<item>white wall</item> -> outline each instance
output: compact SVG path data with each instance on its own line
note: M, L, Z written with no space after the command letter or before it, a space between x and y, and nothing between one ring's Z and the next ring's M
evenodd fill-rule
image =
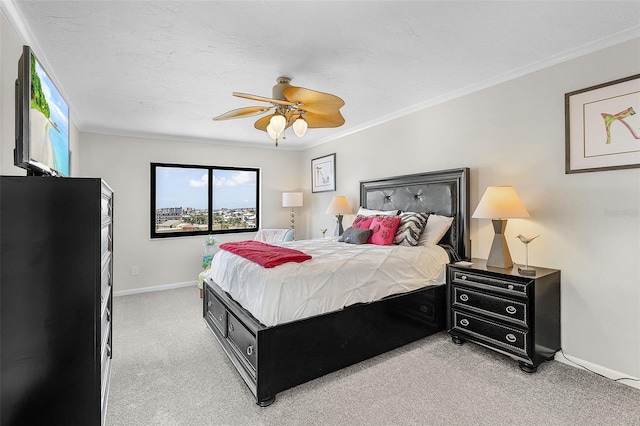
M307 176L311 159L333 152L337 154L337 192L312 194L304 223L308 235L319 236L318 227L334 229L334 219L323 214L333 195L346 195L354 210L359 206L359 180L461 167L471 167L471 204L473 210L488 185L513 185L531 215L530 219L511 219L507 227L506 235L514 261L524 263L526 250L514 235L542 235L529 246L530 264L562 269L562 346L567 354L610 374L640 377L640 169L571 174L564 174L565 152L564 93L636 74L640 69L640 39L636 39L504 83L386 123L303 152L301 181L309 188ZM494 231L489 220L471 219L472 254L476 257L487 258ZM610 211L628 212L621 215L610 215ZM345 216L345 227L354 219Z
M299 176L300 152L277 149L238 148L234 146L113 136L85 133L81 133L81 175L102 177L113 189L115 194L114 217L114 291L119 292L196 281L201 268L201 262L203 237L189 237L150 239L150 162L227 166L256 167L261 168L261 228L289 228L289 209L282 207L281 192L300 190ZM222 242L254 238L253 232L216 237ZM139 266L139 276L131 275L131 266Z

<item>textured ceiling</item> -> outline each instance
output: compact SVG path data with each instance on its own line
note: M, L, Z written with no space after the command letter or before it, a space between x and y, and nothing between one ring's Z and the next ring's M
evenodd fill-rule
M317 144L574 56L640 35L640 1L491 1L61 1L7 1L1 5L25 42L30 44L52 74L71 105L78 129L90 132L272 147L273 143L265 133L252 128L257 116L214 123L211 118L232 109L261 103L231 96L233 91L268 97L279 75L292 77L292 84L338 95L347 103L342 109L347 124L335 129L310 129L305 138L298 138L289 130L279 149L299 149Z

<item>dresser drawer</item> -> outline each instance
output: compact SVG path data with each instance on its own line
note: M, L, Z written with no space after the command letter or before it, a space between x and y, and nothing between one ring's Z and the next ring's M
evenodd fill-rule
M527 327L527 304L511 299L479 292L464 287L452 286L453 292L452 306L454 307L467 309L501 319L506 319L515 323L523 327Z
M101 270L101 294L100 292L101 299L101 303L105 303L107 296L110 292L111 280L111 264L110 262L111 258L110 253L107 258L103 258Z
M107 399L110 383L110 372L112 359L108 356L103 358L103 362L101 366L101 399L102 413L106 409Z
M112 241L111 224L105 224L101 229L101 257L104 258L107 253L112 251Z
M520 281L496 278L471 272L461 271L454 271L452 282L454 284L469 286L484 289L491 291L498 291L506 294L517 295L523 297L527 297L527 288L531 281Z
M225 308L221 302L217 299L209 289L207 289L207 316L212 324L219 330L223 337L227 337L227 320L228 314Z
M248 372L252 374L254 378L256 377L257 361L257 352L256 337L247 329L232 315L228 315L228 339L230 342L232 347L245 366Z
M468 335L477 337L480 341L488 343L503 349L514 354L527 357L527 344L528 332L520 329L484 319L454 310L453 311L453 330L460 331Z

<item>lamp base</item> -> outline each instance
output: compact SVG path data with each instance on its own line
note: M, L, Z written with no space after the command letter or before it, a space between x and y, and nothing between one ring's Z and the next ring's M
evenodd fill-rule
M342 235L344 231L342 223L343 215L339 214L335 216L337 221L336 226L334 233L334 236L340 236Z
M487 266L505 269L513 267L513 263L504 234L507 223L507 219L492 219L495 234L493 240L490 252L486 264Z

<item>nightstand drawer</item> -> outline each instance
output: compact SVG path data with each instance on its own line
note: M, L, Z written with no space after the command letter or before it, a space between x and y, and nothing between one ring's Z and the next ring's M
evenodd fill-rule
M464 287L452 286L453 294L452 306L471 310L501 319L505 319L514 322L523 327L527 327L527 304L510 299L501 297L498 295L490 295L472 290Z
M457 284L485 289L492 291L501 291L507 294L526 296L527 294L527 287L531 281L520 282L520 281L496 278L471 272L461 271L454 271L452 283Z
M515 354L527 357L527 331L518 329L494 322L482 319L478 317L457 311L453 309L453 329L478 338L484 342L490 343L503 349Z

